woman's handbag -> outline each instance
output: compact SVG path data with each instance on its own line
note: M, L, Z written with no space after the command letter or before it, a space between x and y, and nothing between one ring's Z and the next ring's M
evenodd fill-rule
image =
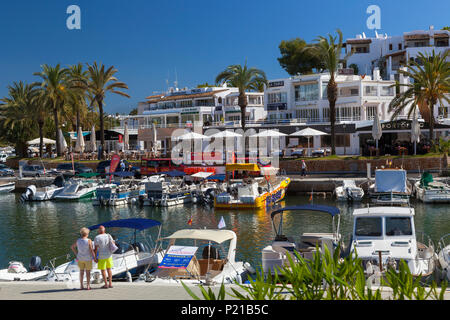
M112 254L113 253L119 248L115 245L115 244L111 236L109 236L110 239L109 244L109 248Z

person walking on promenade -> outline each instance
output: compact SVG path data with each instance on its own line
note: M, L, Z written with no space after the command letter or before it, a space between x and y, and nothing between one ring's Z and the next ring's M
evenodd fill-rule
M78 239L71 247L72 250L77 257L80 277L80 289L83 290L84 288L83 283L84 273L86 270L86 277L87 285L86 290L90 290L90 275L92 268L92 260L96 261L96 257L93 248L92 240L88 238L90 230L84 227L80 231L81 238Z
M111 269L113 266L112 254L117 248L115 242L112 238L110 234L107 234L104 226L100 226L98 229L99 234L95 237L94 241L95 247L95 254L98 260L98 269L101 271L105 285L101 288L112 288L112 273ZM109 283L107 282L109 277Z
M307 170L307 166L304 160L302 160L302 164L301 167L302 171L301 172L301 176L306 176Z

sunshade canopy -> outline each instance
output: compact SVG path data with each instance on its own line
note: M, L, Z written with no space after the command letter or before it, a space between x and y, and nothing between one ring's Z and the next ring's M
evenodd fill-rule
M76 176L80 177L89 178L93 177L98 176L101 174L99 173L92 172L89 172L85 173L81 173Z
M236 235L233 231L229 230L224 230L202 229L185 229L177 231L164 239L191 239L200 240L213 241L217 243L222 243L225 241L235 239Z
M187 133L182 135L174 138L174 140L210 140L210 137L194 132L189 132Z
M314 211L326 213L330 214L333 217L340 214L340 210L336 207L323 205L300 205L298 206L289 206L275 211L271 213L271 218L273 219L277 214L282 213L286 211Z
M221 181L225 180L225 174L218 174L210 176L206 179L211 180L217 180Z
M119 172L114 172L115 177L116 176L123 177L130 177L134 176L134 172L126 171L121 171Z
M293 133L289 135L292 136L301 136L310 137L314 136L327 135L327 133L314 129L308 127L299 131Z
M287 134L282 133L278 131L272 130L263 130L258 133L251 136L252 137L275 137L286 136Z
M187 175L184 172L176 170L174 170L172 171L160 172L160 174L164 174L172 177L179 177Z
M226 130L214 134L209 137L216 138L220 138L237 137L242 137L242 135L234 132L232 131Z
M257 164L253 163L239 163L235 164L226 164L226 171L235 171L239 170L248 171L260 171L260 169Z
M206 178L214 174L212 173L214 172L198 172L196 173L191 175L192 177L197 178Z
M130 219L126 219L114 220L102 223L89 227L90 230L94 230L99 228L102 224L106 229L108 227L127 228L138 230L144 230L152 227L161 225L161 222L157 221L158 220L139 218L128 218Z
M40 144L40 138L36 138L36 139L31 140L26 143L29 145L33 145ZM43 144L56 144L56 141L51 139L45 138L43 138Z

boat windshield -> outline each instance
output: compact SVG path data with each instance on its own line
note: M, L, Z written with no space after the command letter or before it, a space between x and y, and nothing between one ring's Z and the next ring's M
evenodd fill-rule
M395 236L412 235L412 228L411 219L408 217L386 217L385 225L386 227L386 235L389 236Z
M380 217L362 217L356 219L355 232L355 236L359 236L378 237L382 235L382 218Z
M66 190L67 193L75 193L77 191L78 185L76 184L72 184L68 186Z

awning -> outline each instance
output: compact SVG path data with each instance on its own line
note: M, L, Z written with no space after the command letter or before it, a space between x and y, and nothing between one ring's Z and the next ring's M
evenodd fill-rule
M226 171L235 171L239 170L248 171L260 171L260 169L257 164L253 163L239 163L235 164L226 164Z
M200 240L213 241L217 243L222 243L222 242L236 238L236 234L230 230L223 230L201 229L186 229L182 230L179 230L164 239L191 239Z
M191 175L191 177L198 178L202 178L204 179L214 174L212 173L214 172L198 172L196 173Z
M105 228L109 227L128 228L139 230L144 230L152 227L161 225L161 222L157 221L158 220L139 218L129 218L131 219L126 219L114 220L102 223L89 227L90 230L94 230L99 228L102 224Z

